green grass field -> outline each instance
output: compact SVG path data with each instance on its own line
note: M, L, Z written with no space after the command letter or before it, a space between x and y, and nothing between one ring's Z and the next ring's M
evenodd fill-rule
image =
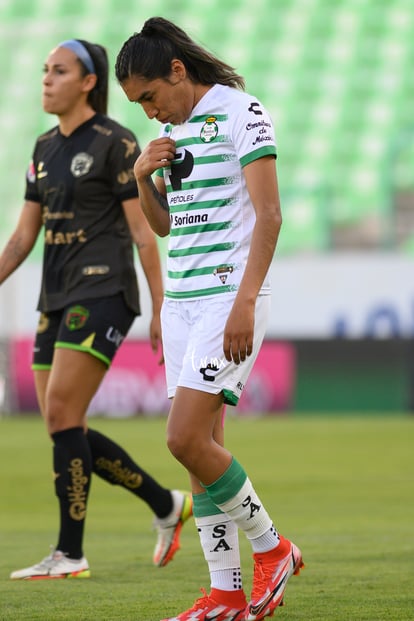
M306 567L299 577L292 577L286 592L286 606L276 611L275 618L287 621L408 621L414 618L414 419L397 415L393 417L303 417L227 418L227 445L246 469L279 530L302 548ZM152 567L151 559L155 537L151 527L152 515L145 505L127 492L94 478L90 499L84 549L92 569L91 580L16 582L9 581L10 571L39 561L57 541L57 503L54 496L51 472L51 448L41 420L37 418L0 418L0 621L156 621L183 611L200 595L199 588L210 586L193 521L186 525L182 537L182 549L170 565L162 569ZM121 442L142 465L167 486L187 488L186 474L167 452L164 440L165 419L106 420L95 419L90 424ZM240 538L246 591L250 591L252 571L249 546L242 534Z

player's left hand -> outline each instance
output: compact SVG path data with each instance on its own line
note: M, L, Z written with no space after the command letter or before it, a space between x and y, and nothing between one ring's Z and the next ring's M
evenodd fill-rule
M255 312L255 305L238 301L237 297L230 313L225 326L223 342L223 349L225 357L227 361L234 361L236 365L244 361L246 357L251 355L253 347L254 326Z
M155 354L160 353L160 357L158 363L160 365L164 364L164 358L162 342L161 323L159 314L154 314L151 320L150 327L150 341L152 350Z

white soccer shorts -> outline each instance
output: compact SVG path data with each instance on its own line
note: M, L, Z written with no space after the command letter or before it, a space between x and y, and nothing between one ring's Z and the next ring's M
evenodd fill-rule
M176 387L180 386L215 394L223 391L225 403L232 405L237 404L258 354L266 332L270 310L270 295L262 295L257 298L253 350L251 355L238 365L225 359L223 351L223 334L226 321L234 301L234 296L224 295L215 297L184 301L178 301L167 298L164 301L161 314L164 355L168 397L171 398L175 395Z

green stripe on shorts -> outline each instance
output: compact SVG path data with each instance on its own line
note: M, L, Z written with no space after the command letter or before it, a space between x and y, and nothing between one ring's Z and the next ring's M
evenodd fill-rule
M56 342L54 346L56 348L68 349L76 351L81 351L89 354L100 360L109 368L111 364L111 360L106 356L105 356L93 348L82 345L73 344L73 343L60 342Z

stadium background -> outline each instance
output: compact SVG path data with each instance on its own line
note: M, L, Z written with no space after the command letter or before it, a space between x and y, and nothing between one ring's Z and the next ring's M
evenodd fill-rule
M271 112L275 125L279 150L278 166L284 221L280 242L272 267L274 290L272 319L263 356L242 411L341 411L386 412L412 410L414 303L412 269L414 246L414 136L413 107L414 9L411 0L258 0L254 3L238 0L140 0L90 0L84 4L67 0L0 0L0 124L2 140L0 155L0 244L2 248L15 225L24 194L24 176L36 135L55 124L55 119L44 114L40 105L42 67L49 50L62 39L75 37L98 41L107 47L112 66L122 42L152 14L172 19L246 77L247 90L257 95ZM0 408L7 412L33 409L30 375L30 347L37 318L36 310L41 250L40 243L26 262L0 290ZM90 413L112 414L158 413L168 406L158 398L162 392L160 370L153 367L143 342L147 328L148 295L140 272L145 317L137 320L125 351L126 360L110 371ZM135 131L142 145L157 135L158 125L146 120L142 112L127 101L112 74L109 114Z

